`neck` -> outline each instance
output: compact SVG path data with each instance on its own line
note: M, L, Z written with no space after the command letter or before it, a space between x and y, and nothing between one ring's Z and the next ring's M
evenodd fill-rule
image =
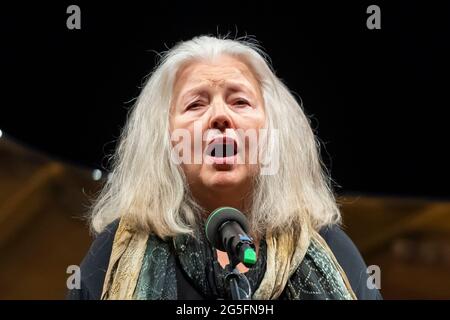
M252 204L252 189L251 185L244 187L243 186L227 189L223 188L219 190L209 189L201 189L191 188L192 195L197 202L205 211L203 218L205 221L211 212L220 207L228 206L240 210L245 216L250 212ZM254 243L259 243L261 236L251 231L249 235L254 239Z
M210 190L212 189L204 190L191 190L193 196L196 200L206 211L206 218L211 212L220 207L229 206L237 209L241 211L242 213L247 214L251 207L251 202L252 200L251 195L250 188L242 187L235 187L237 188L224 189Z

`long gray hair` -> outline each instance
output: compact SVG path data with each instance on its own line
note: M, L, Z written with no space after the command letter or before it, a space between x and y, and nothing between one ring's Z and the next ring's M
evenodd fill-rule
M259 175L255 182L251 209L249 216L252 233L261 235L266 232L298 227L300 219L307 219L316 230L326 225L340 222L341 217L330 184L330 179L320 159L318 142L300 105L286 86L275 75L270 65L268 57L254 40L242 39L235 40L208 36L201 36L178 44L164 54L148 79L129 115L113 158L111 174L92 206L91 223L93 230L99 233L114 220L126 215L138 230L155 233L162 238L182 233L192 233L199 220L202 209L191 195L182 168L170 160L171 142L169 128L169 117L173 85L177 72L182 65L193 60L210 60L220 55L230 55L245 62L255 74L261 87L265 106L267 131L276 129L278 137L279 169L275 175ZM272 151L269 143L266 152Z

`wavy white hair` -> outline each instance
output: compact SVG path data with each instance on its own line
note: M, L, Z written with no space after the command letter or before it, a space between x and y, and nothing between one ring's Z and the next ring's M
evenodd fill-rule
M301 219L308 219L313 227L317 230L326 225L340 222L341 216L331 188L331 181L319 157L319 144L301 107L287 87L275 76L267 56L253 39L231 39L206 36L201 36L178 44L164 54L148 79L129 115L113 158L111 175L93 204L91 218L91 225L95 232L100 232L114 220L127 215L138 230L154 233L163 238L182 233L193 233L203 211L190 194L186 178L181 167L170 160L171 142L169 128L169 116L174 80L180 67L191 60L210 60L220 55L230 55L244 61L256 75L262 90L266 115L266 125L268 131L278 129L279 170L273 175L259 175L255 181L251 210L248 214L252 231L255 235L287 228L297 228Z

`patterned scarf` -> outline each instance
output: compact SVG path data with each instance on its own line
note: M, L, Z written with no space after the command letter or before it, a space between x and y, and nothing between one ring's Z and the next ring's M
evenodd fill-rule
M130 299L173 300L177 298L176 260L197 291L207 299L227 298L225 285L225 271L218 263L216 251L209 244L201 227L194 237L187 235L181 235L165 241L154 235L147 235L135 232L122 217L115 236L110 261L103 288L102 299ZM254 300L283 299L357 299L344 272L326 243L321 236L305 223L300 234L287 233L277 236L270 234L260 241L257 263L245 273Z

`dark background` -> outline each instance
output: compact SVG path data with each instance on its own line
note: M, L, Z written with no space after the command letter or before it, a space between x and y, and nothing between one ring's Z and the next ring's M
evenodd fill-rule
M322 142L322 156L338 186L338 193L370 193L443 198L450 198L448 142L449 123L447 115L449 105L450 3L419 1L303 2L299 4L254 1L240 2L137 1L95 2L79 1L47 3L22 1L14 4L2 4L0 14L1 74L0 128L5 136L48 153L57 158L91 168L107 168L106 155L112 152L129 108L139 93L145 77L152 70L157 57L155 50L160 52L180 41L202 34L254 35L270 55L277 74L303 101L305 110ZM66 7L75 3L81 7L81 30L67 30L66 25ZM366 26L366 7L375 3L381 7L381 30L368 30Z

